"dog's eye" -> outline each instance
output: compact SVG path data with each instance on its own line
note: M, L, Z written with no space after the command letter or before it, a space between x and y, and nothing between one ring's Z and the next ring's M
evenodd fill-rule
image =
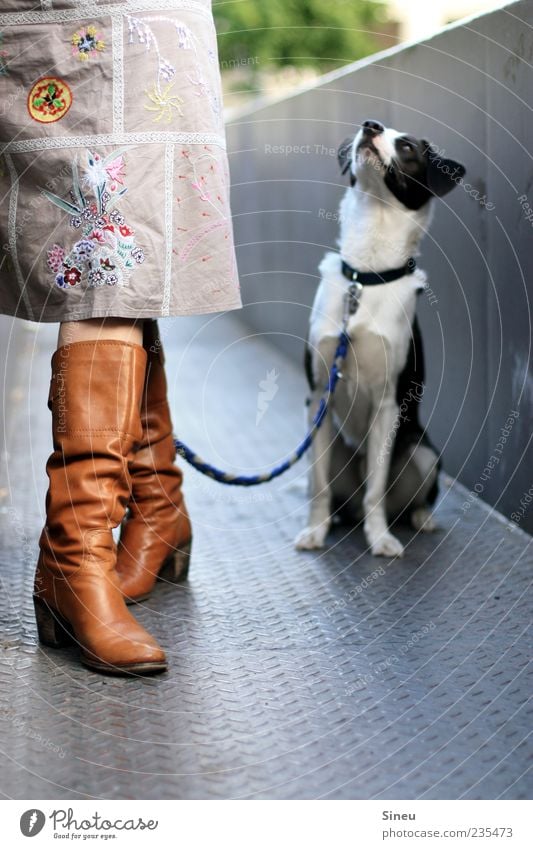
M407 142L402 142L400 146L402 151L409 151L413 149L413 147L411 143Z

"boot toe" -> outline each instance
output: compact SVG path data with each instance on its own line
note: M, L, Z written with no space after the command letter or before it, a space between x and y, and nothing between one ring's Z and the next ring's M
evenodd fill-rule
M116 621L107 623L93 632L91 641L80 645L84 662L93 668L112 671L120 675L120 671L136 673L166 671L167 663L165 652L158 643L129 612L125 616Z
M153 640L149 638L139 641L129 638L125 640L116 639L112 642L107 640L105 653L92 650L82 650L82 655L85 665L98 670L105 671L115 674L125 673L140 674L166 671L168 667L165 651Z

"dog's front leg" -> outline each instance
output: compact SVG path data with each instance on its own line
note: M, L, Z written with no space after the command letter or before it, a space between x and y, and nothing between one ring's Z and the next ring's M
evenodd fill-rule
M306 550L315 549L324 547L326 538L331 525L331 509L330 472L332 443L334 435L334 430L331 411L328 411L322 422L321 426L317 432L310 453L309 494L311 499L308 523L304 530L296 537L295 544L297 549ZM309 423L311 423L316 412L322 394L314 394L309 407Z
M365 516L364 527L366 538L374 556L403 556L403 545L389 532L385 508L385 496L388 480L391 456L396 431L395 425L399 410L394 400L390 399L381 402L375 414L368 436L366 490L363 503Z

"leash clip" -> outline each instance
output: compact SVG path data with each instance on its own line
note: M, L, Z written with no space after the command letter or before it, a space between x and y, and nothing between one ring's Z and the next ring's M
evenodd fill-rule
M363 286L361 283L354 281L348 287L346 295L345 316L347 317L352 316L356 313L359 306L360 298L363 290Z

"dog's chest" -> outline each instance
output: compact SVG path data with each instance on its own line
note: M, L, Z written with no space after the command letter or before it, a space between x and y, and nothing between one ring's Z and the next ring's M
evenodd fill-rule
M342 369L343 379L338 382L333 401L334 416L348 442L357 447L364 438L376 409L385 402L395 400L398 378L406 363L416 304L416 294L410 281L405 286L397 285L394 297L383 295L384 288L364 290L358 311L349 324L350 348Z
M351 349L346 362L346 376L349 383L367 384L381 388L390 385L396 385L397 378L405 365L416 307L416 293L411 279L406 278L396 283L378 287L365 288L360 299L359 308L348 324L348 331L351 342Z

